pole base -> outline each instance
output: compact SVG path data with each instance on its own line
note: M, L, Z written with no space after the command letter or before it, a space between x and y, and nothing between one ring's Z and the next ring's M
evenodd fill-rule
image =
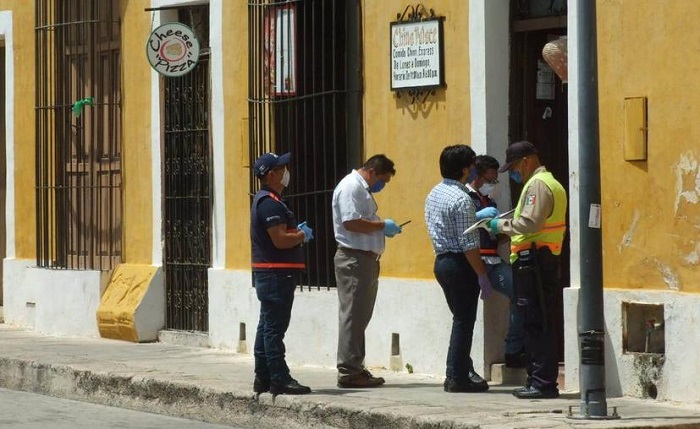
M600 416L596 415L590 415L588 411L583 407L579 405L570 405L568 411L567 418L575 420L616 420L621 419L621 416L618 414L616 406L611 407L612 413L609 415ZM574 411L578 408L578 413L574 415Z

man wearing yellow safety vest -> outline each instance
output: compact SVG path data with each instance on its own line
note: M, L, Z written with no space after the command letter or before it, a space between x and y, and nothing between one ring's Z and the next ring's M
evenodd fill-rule
M503 172L508 170L511 179L524 185L512 219L493 219L488 222L488 228L495 234L505 234L511 237L511 252L510 257L518 309L523 317L525 329L525 347L529 362L527 368L528 377L527 386L514 390L513 395L521 399L554 398L560 396L557 387L558 361L556 329L553 325L557 322L551 309L559 292L558 275L559 259L566 227L566 216L567 198L565 189L540 162L536 148L530 142L522 141L510 145L506 152L506 162L498 171Z

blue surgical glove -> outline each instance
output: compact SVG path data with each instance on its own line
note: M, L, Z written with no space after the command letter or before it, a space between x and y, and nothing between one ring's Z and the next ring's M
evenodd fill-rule
M306 243L315 237L313 235L313 230L309 227L307 226L307 222L305 221L296 226L298 227L296 228L304 233L304 238L303 242Z
M385 219L384 222L384 235L388 237L393 237L397 234L402 232L402 228L398 225L397 225L395 221L391 219Z
M499 233L498 226L498 219L491 219L487 224L488 228L491 232L492 234L496 235Z
M476 216L477 220L481 220L487 218L494 218L499 215L499 212L497 208L493 207L487 207L477 212L476 211Z
M483 300L489 297L491 293L492 289L491 283L486 272L478 275L478 284L481 290L481 299Z

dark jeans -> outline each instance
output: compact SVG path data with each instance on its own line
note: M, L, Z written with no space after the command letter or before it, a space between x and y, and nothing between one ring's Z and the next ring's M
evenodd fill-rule
M516 304L517 300L515 296L513 284L513 276L511 266L504 262L494 265L490 264L486 264L486 268L488 276L494 290L501 293L510 300L509 325L505 342L506 341L505 354L518 354L524 347L525 337L522 316L518 309Z
M468 375L473 369L473 363L470 355L480 290L477 276L463 253L445 253L437 256L434 265L434 273L436 278L443 290L449 308L453 315L453 320L446 365L446 377L454 380L458 383L469 383Z
M272 384L285 385L291 381L290 371L285 361L285 347L283 340L287 329L289 325L297 280L297 274L286 272L281 273L273 272L253 272L253 278L257 296L260 303L260 316L256 334L254 349L255 365L255 373L258 378L264 381L269 380Z
M562 293L558 281L558 271L559 257L552 254L548 248L540 248L536 256L540 280L537 279L538 274L517 259L513 265L513 278L517 298L518 308L524 321L525 335L525 346L529 361L527 369L528 375L528 384L542 390L552 390L557 388L557 381L559 370L557 344L558 344L556 318L553 311L556 293Z

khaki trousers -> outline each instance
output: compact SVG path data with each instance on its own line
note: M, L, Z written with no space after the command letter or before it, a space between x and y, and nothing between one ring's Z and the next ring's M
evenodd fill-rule
M371 319L377 294L380 265L377 257L369 252L344 248L338 248L334 258L335 272L339 302L339 330L337 360L338 377L358 374L364 370L365 348L365 331Z

